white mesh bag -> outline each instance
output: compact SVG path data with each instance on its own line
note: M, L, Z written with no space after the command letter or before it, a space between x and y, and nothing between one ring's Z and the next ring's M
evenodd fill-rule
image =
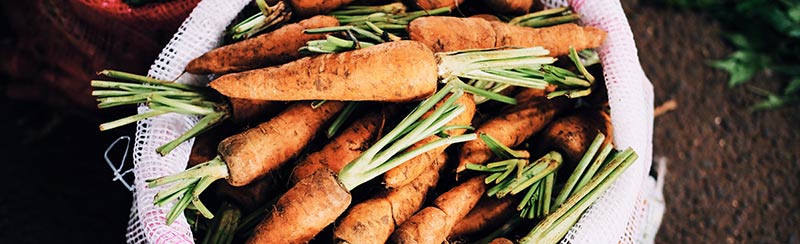
M564 238L563 243L652 243L654 232L653 228L645 228L654 219L659 221L663 210L663 197L659 199L660 189L648 175L650 168L652 146L653 104L653 88L641 68L631 30L619 2L612 0L577 0L568 2L581 17L583 24L600 28L609 32L606 41L598 50L604 71L615 134L614 143L619 148L633 147L640 157L597 202L588 209ZM155 148L175 138L193 126L197 121L197 117L174 114L167 114L138 122L134 147L134 196L126 238L129 243L193 243L193 237L185 218L181 216L170 226L165 225L166 215L173 204L158 207L153 205L153 198L160 188L150 189L146 187L145 180L176 173L185 170L193 140L186 141L164 158L157 154ZM189 61L219 45L224 29L250 0L203 0L196 7L164 49L147 74L158 79L173 80L180 76L180 83L204 84L208 82L207 76L180 75ZM545 7L567 6L567 1L544 0ZM138 113L146 112L148 108L141 106Z

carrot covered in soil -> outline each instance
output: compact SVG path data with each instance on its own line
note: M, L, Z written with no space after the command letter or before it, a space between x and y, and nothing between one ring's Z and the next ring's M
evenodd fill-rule
M591 143L598 131L606 136L603 144L609 144L613 138L613 127L611 126L610 117L604 110L598 109L583 109L576 111L571 115L555 120L544 130L537 144L537 148L544 150L553 149L561 151L569 162L575 163L579 161Z
M340 171L345 165L358 157L362 152L366 150L378 134L383 122L384 116L380 113L374 112L366 115L355 121L339 135L327 144L319 151L310 154L297 164L292 171L289 182L294 184L309 176L322 168L328 168L335 172Z
M502 224L506 220L512 216L515 211L514 207L512 205L513 201L512 198L496 198L484 196L470 212L460 221L456 224L450 232L447 239L452 240L458 237L496 228Z
M197 198L210 184L219 179L225 178L231 186L241 186L246 185L257 179L278 168L301 151L313 138L319 129L344 106L342 102L329 101L317 108L312 108L309 102L295 103L280 114L272 119L246 131L229 137L220 142L218 146L218 156L211 161L195 166L180 173L155 179L147 180L149 187L154 187L174 182L178 183L162 191L155 195L155 203L159 205L182 196L181 200L173 208L168 217L168 223L172 222L178 215L191 201L197 208L203 208L202 204ZM203 215L207 217L213 216L207 212Z
M476 129L476 133L480 133L490 135L500 143L508 147L513 147L518 145L537 132L542 129L560 112L568 106L568 101L558 98L549 100L544 97L536 96L538 92L533 91L519 93L516 97L518 101L524 101L524 103L508 108L499 115L484 122ZM467 164L483 164L491 158L492 152L483 140L476 140L465 143L461 148L459 158L459 164L455 172L461 172L465 170Z
M443 153L449 145L445 145L418 156L388 171L384 175L384 181L387 188L395 188L403 186L411 182L429 168L430 164L435 161L439 154ZM460 104L467 109L460 115L447 124L447 126L458 125L470 125L476 110L475 103L471 95L464 95L456 101L456 104ZM411 150L425 145L440 138L437 134L421 141L409 148ZM454 129L445 131L448 136L455 136L462 135L467 129ZM430 114L428 112L423 118Z
M578 50L597 47L601 45L606 35L606 31L593 27L583 27L573 24L563 24L551 27L537 28L519 27L500 22L488 21L478 18L465 18L433 16L417 18L408 25L409 37L413 40L422 42L436 52L441 52L470 49L490 48L507 46L526 47L540 46L550 51L550 55L557 56L568 54L570 46Z
M338 26L338 20L333 17L320 15L309 18L296 23L287 25L268 33L236 43L220 47L206 53L190 61L185 69L186 72L196 74L223 74L282 64L300 57L298 49L310 41L324 38L323 34L304 34L304 30L309 29Z
M405 2L410 6L416 7L423 10L432 10L447 7L451 9L454 9L458 7L463 4L464 0L406 0Z
M398 228L392 235L390 240L394 243L421 243L438 244L444 242L449 232L456 224L460 220L474 207L485 191L486 187L483 176L479 176L468 180L436 198L432 206L427 207L414 215L401 225Z
M417 211L421 208L428 191L435 186L439 178L440 171L446 163L446 154L442 153L428 167L426 171L417 177L409 184L379 194L375 197L353 206L344 217L336 226L334 232L334 240L338 243L385 243L396 227L402 224Z
M432 52L422 44L411 41L396 41L347 52L308 57L279 66L272 67L225 75L209 83L212 88L229 97L266 100L348 100L352 101L369 100L402 102L422 99L436 92L437 76L437 64Z
M475 139L474 134L451 137L439 140L413 151L400 153L418 141L442 130L444 125L464 111L463 107L454 103L463 91L459 89L455 90L457 95L451 97L429 117L420 121L421 116L453 90L453 85L446 85L443 89L424 101L394 128L357 158L342 169L337 175L326 168L299 182L277 201L271 214L260 223L247 243L303 243L308 241L345 211L350 202L349 192L356 187L372 179L407 160L438 146Z

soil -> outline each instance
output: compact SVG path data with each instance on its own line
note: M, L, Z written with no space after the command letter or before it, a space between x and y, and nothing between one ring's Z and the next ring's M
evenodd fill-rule
M748 89L748 85L776 91L781 87L778 78L764 73L745 86L727 88L727 74L704 65L707 60L722 58L732 50L721 38L719 25L704 14L649 5L634 1L622 1L635 36L643 69L654 84L657 105L673 99L678 103L678 108L655 119L654 144L654 158L662 156L669 160L665 191L667 209L657 239L657 243L800 243L800 207L797 196L800 190L800 106L792 106L770 111L751 112L746 109L763 98ZM61 106L47 105L9 99L4 95L0 100L0 126L4 140L0 141L4 158L0 171L4 173L0 183L0 243L123 243L132 196L121 184L111 181L113 175L101 156L107 146L120 135L134 135L132 126L101 134L97 129L97 124L133 110L107 111L66 110Z

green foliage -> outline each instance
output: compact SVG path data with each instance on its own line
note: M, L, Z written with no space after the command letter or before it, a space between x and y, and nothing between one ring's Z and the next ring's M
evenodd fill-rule
M759 89L757 93L765 96L765 100L750 108L756 110L777 108L800 101L800 39L800 1L794 0L744 0L736 1L714 0L654 0L674 7L704 11L720 21L726 34L726 39L737 49L725 59L710 61L710 66L726 71L730 74L729 83L731 87L740 85L750 80L756 75L767 70L771 71L786 83L782 93L767 92Z

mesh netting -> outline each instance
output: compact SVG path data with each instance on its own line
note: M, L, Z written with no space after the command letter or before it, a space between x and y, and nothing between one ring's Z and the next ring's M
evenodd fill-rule
M660 196L660 191L656 194L652 179L647 176L650 167L652 144L653 102L652 85L642 71L629 25L619 2L611 0L596 0L588 1L576 0L569 2L577 13L581 14L583 24L598 27L609 32L606 41L598 50L603 66L615 134L614 143L619 148L632 147L641 156L596 203L590 207L564 238L563 243L631 243L653 241L642 237L643 228L651 218L660 217L660 213L650 210L654 203L653 196ZM193 140L183 144L166 157L161 157L154 152L156 147L176 137L196 122L196 118L182 115L171 115L158 117L138 123L134 155L135 169L135 190L128 237L129 243L192 243L192 235L183 216L170 226L165 226L165 215L172 206L155 207L152 203L153 196L159 189L146 189L143 180L175 173L185 168ZM180 74L188 61L218 45L223 29L250 0L205 0L200 3L186 20L151 68L149 75L161 79L172 80ZM183 75L178 82L191 83L208 82L207 77ZM543 0L544 5L550 7L565 6L567 1ZM141 107L139 113L145 112L147 108Z

